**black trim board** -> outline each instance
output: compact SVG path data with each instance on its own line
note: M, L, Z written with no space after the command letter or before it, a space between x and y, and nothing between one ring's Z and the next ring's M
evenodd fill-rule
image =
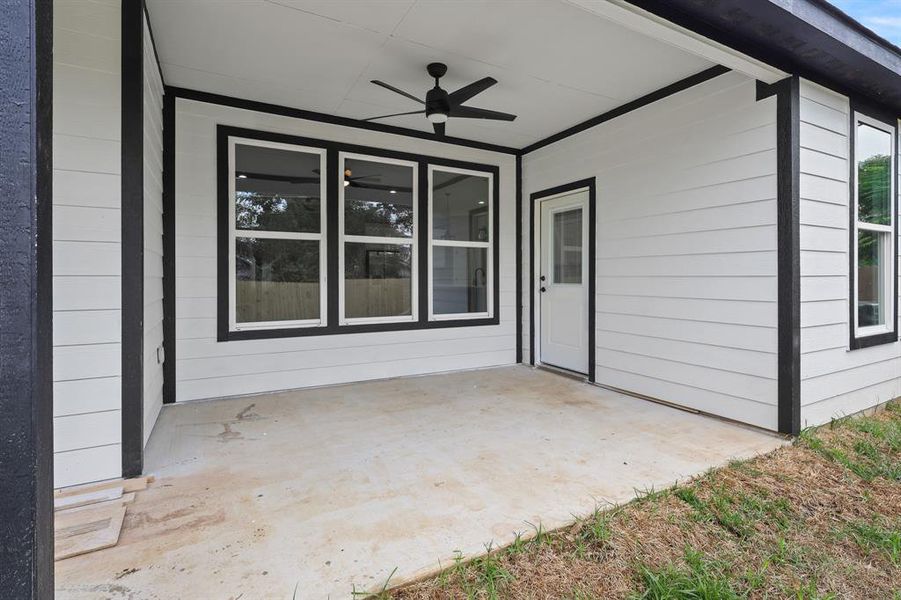
M53 598L54 591L53 437L52 184L53 3L35 0L4 3L0 29L0 186L0 376L0 521L3 530L0 548L0 593L4 597L24 600Z
M238 340L314 336L357 333L495 325L500 323L499 257L500 253L499 217L500 211L500 168L495 165L487 165L383 149L229 126L219 124L217 128L217 337L220 342ZM417 321L391 323L340 325L337 305L339 269L338 260L338 191L336 185L327 185L327 227L326 232L328 280L327 325L318 327L233 331L229 331L229 216L230 202L229 191L228 137L238 137L326 149L326 176L328 181L338 181L340 168L338 163L339 151L417 162L420 189L418 211L419 236L417 241L419 252L418 288L419 312ZM485 318L428 321L428 249L427 240L428 198L427 169L429 165L466 169L488 173L493 176L493 193L492 208L495 216L492 229L493 316Z
M515 240L516 246L515 253L516 267L515 271L516 277L516 363L523 363L523 330L522 315L523 311L522 288L523 262L522 206L523 202L522 193L522 155L517 155L516 159L515 208Z
M849 261L849 349L854 350L898 342L899 338L898 334L899 288L898 242L899 228L898 218L899 212L898 188L899 158L897 116L852 96L850 103L849 130L849 245L848 249ZM855 154L855 136L857 124L856 114L858 113L881 122L893 131L892 140L894 155L894 171L891 175L894 193L892 206L894 226L891 235L893 245L892 294L894 309L892 316L892 330L885 333L863 337L855 336L854 328L857 307L854 301L855 293L857 266L855 262L855 251L857 227L854 207L857 200L855 193L856 165Z
M800 289L801 285L800 270L800 79L794 75L769 86L758 82L756 99L761 100L775 95L777 116L777 258L778 302L777 316L778 326L777 412L778 432L795 436L800 433L800 401L801 397L800 356Z
M163 196L162 236L163 240L163 349L164 353L163 372L163 404L171 404L175 402L176 394L176 346L175 342L176 332L176 259L175 248L176 223L175 214L175 147L176 125L175 97L166 92L163 98L163 170L162 174Z
M122 423L121 440L123 477L133 477L141 474L143 467L143 330L144 308L144 269L143 126L144 77L143 66L143 2L139 0L123 0L121 15L121 66L122 70L121 87L122 112L121 117L121 333L121 415Z
M515 148L449 136L438 136L434 133L368 121L316 112L307 110L189 89L171 86L166 86L166 93L182 99L203 102L247 110L325 123L342 126L410 137L506 154L519 154L520 150Z
M524 147L520 153L524 155L571 136L618 117L702 83L731 71L729 68L717 65L680 80L606 112Z
M596 383L596 252L597 242L596 233L597 213L596 190L596 177L590 177L539 191L530 194L529 217L530 245L529 250L530 273L529 282L530 304L530 365L536 365L535 348L535 316L537 308L535 300L536 296L535 283L535 214L536 206L542 199L584 189L588 189L589 197L588 282L588 382Z

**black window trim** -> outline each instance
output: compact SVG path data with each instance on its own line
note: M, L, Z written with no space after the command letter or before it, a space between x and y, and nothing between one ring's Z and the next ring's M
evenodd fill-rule
M889 112L852 98L850 103L849 130L849 253L849 347L851 351L885 344L898 342L899 290L899 262L898 258L899 212L899 192L898 187L899 168L898 117ZM856 130L858 122L857 115L862 115L879 122L892 131L892 142L894 155L893 186L894 192L892 201L893 221L892 241L894 248L892 274L892 329L887 332L858 337L856 333L856 314L855 291L857 284L856 269L857 271L855 246L857 242L857 217L855 185L857 163L855 155Z
M500 228L500 166L391 150L386 148L357 145L260 130L217 124L217 338L218 342L246 340L445 328L500 325L500 284ZM420 260L417 266L418 281L417 285L418 319L408 322L339 325L338 313L338 279L340 275L338 261L338 190L336 185L326 185L327 238L327 306L326 325L319 327L300 327L231 331L229 323L230 299L229 282L229 184L228 141L232 136L325 149L327 154L326 181L337 181L339 173L338 152L369 155L373 157L406 160L418 163L418 175L417 222L416 246L421 257L428 257L428 166L433 165L491 173L493 181L492 209L496 217L492 225L493 315L486 318L465 318L450 320L429 320L428 293L428 260Z

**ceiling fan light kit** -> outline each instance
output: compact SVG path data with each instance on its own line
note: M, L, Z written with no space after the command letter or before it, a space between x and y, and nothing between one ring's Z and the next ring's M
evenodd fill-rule
M442 63L430 63L427 67L427 72L435 81L435 86L428 91L424 100L391 85L377 80L371 80L372 83L424 105L424 109L369 118L364 121L369 121L391 117L424 113L433 126L435 133L440 136L445 135L445 124L450 117L510 121L515 119L517 115L473 107L466 106L462 104L497 83L493 77L486 77L450 93L440 87L440 78L447 73L447 66Z

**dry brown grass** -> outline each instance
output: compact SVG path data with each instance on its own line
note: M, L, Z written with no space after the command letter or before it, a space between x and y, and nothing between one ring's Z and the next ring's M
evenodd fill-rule
M805 434L793 445L752 460L721 468L680 487L644 497L608 512L600 511L569 526L467 561L463 559L437 576L378 595L405 600L491 598L555 599L624 598L901 598L901 404L895 404L876 415L844 420Z

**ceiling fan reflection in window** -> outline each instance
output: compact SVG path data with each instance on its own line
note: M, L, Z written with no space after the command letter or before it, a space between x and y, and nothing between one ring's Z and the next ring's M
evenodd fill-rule
M462 118L513 121L517 115L463 105L463 103L496 84L497 80L491 77L486 77L450 93L440 87L439 79L447 73L447 66L442 63L430 63L427 67L428 74L435 79L435 87L428 91L424 101L411 94L378 80L371 80L372 83L424 105L426 109L367 118L363 120L369 121L398 116L418 114L424 114L433 125L435 133L440 136L445 135L445 124L449 118Z

